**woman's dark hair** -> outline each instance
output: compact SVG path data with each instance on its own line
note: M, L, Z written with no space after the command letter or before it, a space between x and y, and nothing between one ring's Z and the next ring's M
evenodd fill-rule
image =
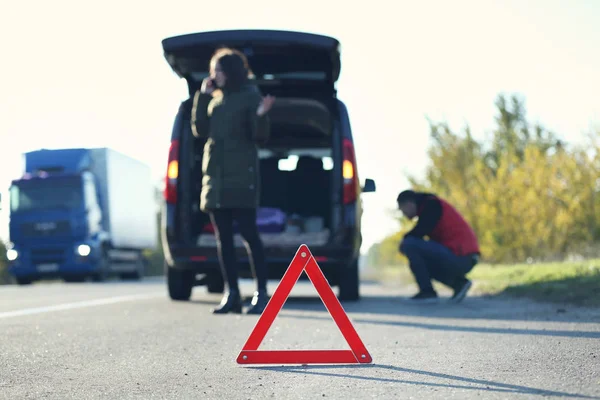
M240 89L248 80L248 78L251 74L247 59L244 54L237 50L229 48L222 48L217 50L211 59L210 66L212 70L218 62L226 77L226 80L224 89L227 91L235 91Z

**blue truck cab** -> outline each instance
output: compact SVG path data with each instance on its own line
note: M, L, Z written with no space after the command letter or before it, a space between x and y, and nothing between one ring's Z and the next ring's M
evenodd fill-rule
M9 192L10 208L9 234L10 240L6 255L9 261L8 271L16 280L18 284L28 284L36 280L51 278L61 278L67 281L82 281L89 277L95 280L103 280L116 272L123 278L142 278L144 271L143 249L151 246L152 242L134 244L120 243L114 229L120 226L111 219L111 211L115 214L115 198L125 198L132 193L128 191L117 196L109 190L118 190L120 185L111 184L110 179L116 180L115 171L109 171L113 167L118 167L113 160L122 161L123 157L114 157L113 152L107 149L69 149L47 150L43 149L25 153L25 168L23 176L12 181ZM154 215L151 213L145 216L151 220L141 223L146 226L154 220ZM125 174L121 171L121 179L127 181Z

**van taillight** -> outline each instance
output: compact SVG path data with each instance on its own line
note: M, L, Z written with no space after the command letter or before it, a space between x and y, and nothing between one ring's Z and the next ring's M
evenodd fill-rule
M357 200L358 192L358 180L356 166L356 161L353 142L346 138L343 141L343 162L342 169L344 185L344 195L343 200L344 204L349 204Z
M179 167L179 140L173 140L170 145L168 159L167 172L165 178L164 197L167 203L175 204L177 200L177 182Z

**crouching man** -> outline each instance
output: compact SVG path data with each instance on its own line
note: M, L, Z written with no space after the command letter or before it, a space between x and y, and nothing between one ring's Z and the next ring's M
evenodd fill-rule
M410 299L416 302L423 303L437 302L438 298L430 280L434 279L450 287L454 292L451 301L460 302L473 284L465 277L479 261L480 251L477 238L472 228L455 208L449 203L433 194L405 190L399 194L397 199L398 207L407 218L411 220L418 216L418 221L414 228L404 236L399 248L400 252L406 256L409 261L411 270L419 287L419 293ZM423 236L427 236L430 240L425 240Z

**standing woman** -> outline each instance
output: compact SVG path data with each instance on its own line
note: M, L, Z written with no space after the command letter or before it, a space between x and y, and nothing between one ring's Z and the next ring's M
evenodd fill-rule
M228 287L220 304L212 313L221 314L230 312L241 313L241 298L238 283L238 269L234 244L234 220L244 240L252 269L257 285L248 314L261 314L267 303L267 271L263 244L259 235L256 220L259 201L259 171L258 144L266 141L270 134L270 122L267 114L276 99L270 96L262 97L257 86L249 80L250 70L245 56L236 50L225 48L217 50L210 62L210 77L203 80L200 90L195 93L191 118L193 136L208 138L204 147L202 166L203 175L200 202L201 210L208 213L214 226L222 275Z

